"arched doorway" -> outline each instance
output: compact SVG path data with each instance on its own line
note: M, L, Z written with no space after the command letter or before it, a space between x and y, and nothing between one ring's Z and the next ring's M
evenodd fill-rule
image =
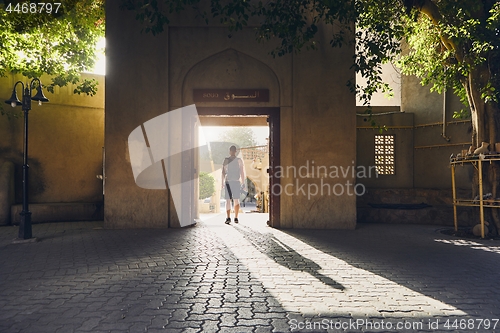
M225 123L231 124L231 119L238 118L240 122L242 118L246 119L246 124L257 124L260 120L255 122L255 118L265 119L269 127L269 188L272 189L280 186L280 179L274 176L271 170L275 170L280 164L280 109L273 107L197 107L199 117L202 124L205 123L217 124L217 120L225 120ZM280 197L269 190L269 225L276 228L280 228Z

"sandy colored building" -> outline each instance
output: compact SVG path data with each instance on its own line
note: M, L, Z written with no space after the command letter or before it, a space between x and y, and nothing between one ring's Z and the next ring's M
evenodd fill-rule
M157 36L142 34L133 13L120 11L117 4L109 2L107 8L106 126L105 133L106 161L105 225L110 228L177 226L176 213L167 191L142 189L137 187L128 167L127 139L132 130L156 116L187 105L196 104L202 125L209 122L237 126L243 115L248 125L266 125L269 118L271 129L270 147L271 152L270 165L274 168L282 165L300 167L313 160L319 165L351 165L355 158L356 137L355 128L356 114L355 99L344 83L355 74L345 64L351 59L354 49L349 47L338 49L326 47L316 52L308 52L274 59L268 53L270 49L257 43L251 27L230 36L223 26L209 26L180 15L163 33ZM302 190L292 195L273 195L270 216L272 226L286 228L354 228L356 224L356 197L345 195L308 197ZM220 89L230 92L237 89L252 91L258 89L268 91L269 99L260 101L210 100L195 101L195 90L207 91ZM278 179L281 188L291 183L295 188L293 175ZM318 183L319 179L306 176L300 180L299 186ZM345 179L328 179L329 185L354 180L350 175ZM192 137L193 133L176 133L184 139ZM318 87L329 87L328 93L319 92ZM322 35L324 45L328 45L328 35Z
M152 119L190 105L196 105L198 116L190 126L170 126L164 136L181 151L196 140L197 126L270 126L269 156L270 184L270 225L281 228L354 229L357 222L424 223L451 224L453 220L451 204L451 177L449 173L449 156L469 147L468 121L453 120L451 115L461 107L452 95L431 94L413 78L402 77L398 100L385 105L375 103L374 118L388 130L381 132L371 127L345 82L355 76L350 66L354 47L330 48L328 35L320 30L321 47L316 51L306 51L277 58L268 55L272 45L256 43L251 26L229 36L225 27L197 22L187 13L182 14L159 35L142 34L133 13L120 10L117 3L108 1L106 40L107 72L105 77L97 77L101 89L96 97L72 95L70 86L47 96L51 102L40 107L34 106L30 114L30 199L34 222L49 220L103 219L106 228L164 228L181 226L172 194L168 189L147 189L137 186L131 166L129 135ZM20 170L22 151L22 119L9 119L3 115L0 120L2 134L0 138L1 224L15 222L20 202ZM194 223L198 204L197 187L193 186L185 192L190 199L184 202ZM458 174L458 187L465 195L469 195L471 170L465 166ZM8 77L0 80L1 96L9 97L16 77ZM198 169L194 158L181 167L191 179L196 179ZM148 149L163 142L149 142L146 129L144 141ZM464 209L459 212L473 220L470 210ZM105 174L105 195L102 182L96 176ZM170 161L154 161L168 168Z
M46 92L49 102L39 106L35 101L29 114L29 194L30 210L33 214L33 222L78 220L103 219L103 182L96 177L103 174L104 120L104 98L105 92L103 76L83 74L87 77L96 79L100 85L97 95L92 97L73 94L74 86L55 89L54 94ZM22 198L23 130L23 114L20 107L12 109L10 105L2 103L6 115L0 116L0 164L2 184L0 186L0 224L19 223ZM0 95L5 100L10 97L15 82L26 79L18 75L0 78ZM40 81L48 83L49 79L42 77ZM21 96L21 89L18 85L18 95Z

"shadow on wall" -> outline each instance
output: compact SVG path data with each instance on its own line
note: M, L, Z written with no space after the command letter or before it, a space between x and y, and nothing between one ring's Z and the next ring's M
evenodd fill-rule
M10 148L0 148L0 156L2 156L3 161L11 161L14 165L14 200L16 204L22 202L22 171L23 159L22 152L16 151ZM36 158L29 157L28 166L29 164L29 192L30 196L35 196L43 193L46 188L44 172L42 165ZM0 164L3 164L2 160L0 160Z
M2 148L0 151L1 160L0 158L0 225L7 225L11 224L11 207L17 203L22 202L22 170L23 160L22 153L15 151L10 148ZM29 189L29 195L37 195L45 192L44 172L42 167L38 160L30 158L29 163L30 168Z
M14 163L10 161L0 161L0 225L9 225L11 218L11 206L14 202Z

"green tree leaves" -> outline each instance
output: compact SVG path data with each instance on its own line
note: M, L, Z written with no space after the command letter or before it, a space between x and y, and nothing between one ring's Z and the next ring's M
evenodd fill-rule
M3 4L0 13L0 75L4 76L9 72L21 74L29 78L40 77L43 73L52 76L52 81L48 86L49 91L53 90L54 86L63 86L69 83L78 84L75 92L91 95L95 94L97 87L97 82L85 80L80 82L80 73L92 69L96 59L96 44L98 39L104 36L104 0L60 0L61 6L57 12L48 13L30 12L24 13L4 11L7 4Z
M410 50L401 57L400 64L404 74L413 74L422 79L422 84L432 84L431 90L441 92L444 87L452 88L466 106L470 106L470 98L466 89L468 85L476 85L484 102L498 102L499 98L498 90L500 82L498 77L500 56L500 44L498 11L499 4L492 1L484 1L466 0L462 1L443 0L432 2L440 14L435 21L425 15L421 15L415 20L404 19L405 36ZM469 82L472 71L483 66L488 77L484 77L479 81ZM462 117L464 112L459 112Z

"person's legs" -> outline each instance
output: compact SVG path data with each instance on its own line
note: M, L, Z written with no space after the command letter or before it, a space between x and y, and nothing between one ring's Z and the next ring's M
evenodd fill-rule
M230 181L231 194L232 194L234 210L235 212L235 223L238 223L238 217L240 206L239 200L240 198L240 193L241 185L239 181Z
M227 218L230 218L231 206L231 201L230 199L226 199L226 208Z
M230 221L230 216L231 204L230 200L231 198L234 203L235 215L235 219L237 219L240 206L239 207L240 187L240 182L238 181L228 181L226 184L226 211L227 215L226 224L229 219L229 223ZM237 222L237 220L234 221Z
M235 222L238 222L238 215L240 206L239 199L234 199L234 203L235 215Z
M226 211L227 217L225 223L228 224L231 222L230 214L231 208L231 200L232 196L231 187L226 181L225 187L226 191L225 190L226 207Z

